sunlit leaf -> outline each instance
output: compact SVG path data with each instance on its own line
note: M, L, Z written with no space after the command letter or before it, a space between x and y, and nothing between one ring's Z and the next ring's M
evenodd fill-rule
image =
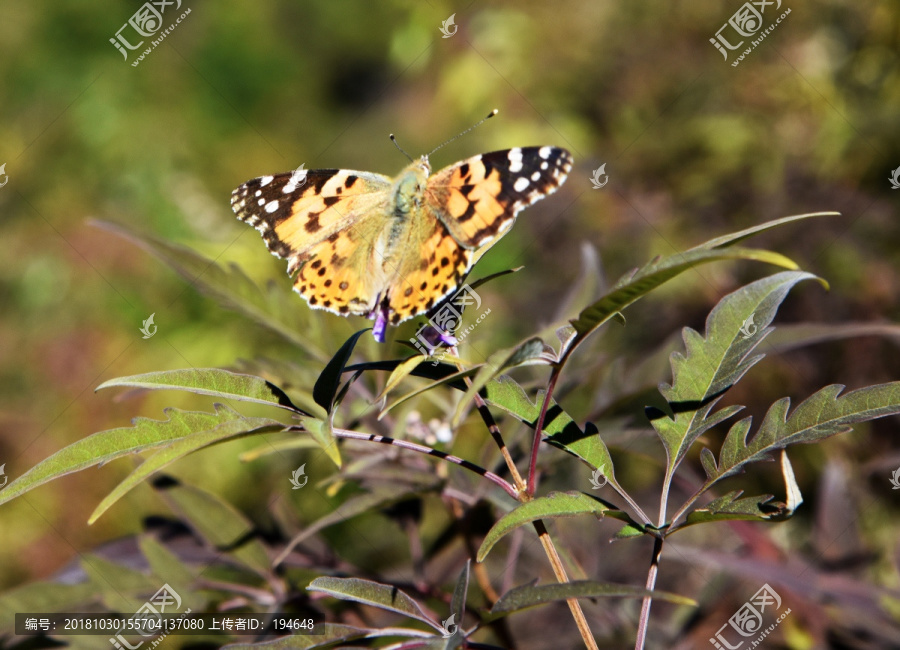
M208 369L184 369L154 372L112 379L102 383L95 390L118 387L152 389L175 389L219 398L258 403L278 407L300 413L304 413L292 403L289 398L281 389L262 378L215 368Z
M499 519L487 533L477 554L477 561L482 562L493 547L501 538L518 528L537 520L588 515L592 515L599 519L605 516L628 517L622 513L616 513L614 507L594 497L578 492L553 492L545 497L540 497L528 502L523 503Z
M738 248L720 249L711 250L695 250L664 257L653 261L641 269L621 279L614 288L599 300L581 311L578 317L571 322L577 332L565 354L570 354L592 333L625 307L633 303L654 289L682 273L699 265L715 261L743 259L764 262L794 270L798 266L789 259L779 254L763 250Z
M168 420L156 420L142 417L134 418L132 427L123 427L95 433L66 447L44 460L0 490L0 503L4 503L34 488L57 478L128 455L160 447L198 431L206 431L228 422L241 421L245 417L228 407L216 404L215 413L187 411L171 408L165 409Z
M707 318L705 337L689 327L684 329L685 354L674 352L671 358L673 381L671 385L661 384L660 391L673 412L673 416L648 408L648 414L665 447L668 461L667 474L669 478L698 437L742 408L735 405L710 413L721 396L764 356L751 354L766 336L779 306L793 286L803 280L816 279L812 274L791 271L774 274L740 288L720 300Z
M194 432L167 445L149 457L113 489L101 502L90 516L88 523L92 524L114 504L132 489L156 472L175 461L200 449L225 442L240 436L284 429L285 424L266 418L256 418L246 417L225 422L207 430Z
M813 218L831 216L842 216L837 212L817 212L785 217L773 220L748 228L744 230L711 239L689 250L708 250L727 247L733 245L753 236L760 234L781 226Z

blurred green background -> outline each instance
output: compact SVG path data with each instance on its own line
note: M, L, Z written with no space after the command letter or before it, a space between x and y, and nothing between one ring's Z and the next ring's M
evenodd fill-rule
M391 131L413 156L428 151L498 107L500 116L432 156L435 169L476 153L515 146L553 144L571 149L577 163L561 192L529 209L476 269L475 276L524 264L523 272L484 287L493 315L470 339L473 357L537 331L558 316L560 296L580 272L583 245L595 247L608 281L660 254L682 250L711 237L791 214L834 209L844 215L778 230L753 243L780 251L831 282L830 294L813 285L798 288L780 313L779 322L900 321L900 195L887 179L900 164L900 5L883 1L782 3L768 17L791 11L773 33L735 68L708 41L739 6L738 2L462 2L190 2L166 8L166 20L191 12L137 67L109 42L140 3L0 2L0 157L9 181L0 190L0 460L12 479L65 445L96 431L126 425L135 414L161 418L163 407L206 408L207 401L168 393L123 400L92 389L112 377L164 369L223 366L261 355L284 355L284 348L271 333L199 294L168 268L128 242L88 223L105 219L184 244L221 263L236 262L255 280L288 283L284 262L271 258L256 232L236 220L229 207L230 190L251 177L297 168L340 167L394 174L406 164L387 138ZM97 503L133 466L123 461L56 481L0 508L0 588L47 576L104 541L138 531L142 517L162 510L150 489L139 488L91 528L84 522ZM804 451L797 469L802 488L815 494L822 469L836 464L846 471L861 518L847 526L866 529L861 550L877 554L882 584L896 588L898 494L886 479L900 461L896 418ZM783 394L801 398L830 381L855 387L899 378L900 354L890 339L870 337L822 344L774 360L740 395L754 415ZM685 324L700 329L707 312L724 293L765 271L749 265L723 264L688 274L628 312L628 326L609 334L624 356L657 346ZM262 463L238 464L233 445L205 451L171 470L251 511L274 471ZM309 314L330 352L364 323L317 312ZM610 183L594 191L589 177L604 162ZM153 312L159 333L145 341L138 328ZM444 39L438 28L453 13L458 32ZM368 355L388 358L399 349L368 346ZM815 514L815 498L800 516L797 531ZM781 490L774 472L760 490ZM815 544L806 537L798 552L816 553ZM397 336L413 335L410 323Z

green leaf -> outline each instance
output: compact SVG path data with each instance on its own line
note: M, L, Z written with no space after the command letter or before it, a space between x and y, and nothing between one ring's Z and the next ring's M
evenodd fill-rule
M468 284L473 290L493 280L506 275L516 273L523 269L525 267L523 266L513 268L500 271L480 278Z
M157 539L146 534L139 537L139 545L142 553L147 560L154 575L160 580L160 584L168 583L184 600L188 600L186 595L191 591L190 587L193 583L197 572L187 566L172 552Z
M593 515L599 519L615 511L614 507L594 497L578 492L551 492L547 497L540 497L528 502L523 503L499 519L491 528L483 541L476 558L478 562L483 562L488 553L500 539L517 528L540 519Z
M288 556L295 546L325 528L355 517L384 507L398 502L411 496L423 493L424 489L399 489L395 486L383 485L376 487L373 491L350 497L333 511L308 526L301 532L293 537L281 554L275 559L274 564L278 565Z
M334 356L326 365L316 382L313 391L313 397L316 403L322 406L330 415L340 384L342 374L351 356L360 336L371 328L366 328L355 333L345 342Z
M672 353L673 384L660 386L660 391L675 415L670 416L654 409L647 409L651 422L662 440L667 454L667 479L671 478L673 472L698 437L740 410L741 406L730 406L711 414L713 408L723 394L741 378L764 355L750 355L765 337L779 306L793 286L802 280L815 279L810 273L792 271L775 274L749 284L725 296L710 313L706 322L706 338L688 327L683 330L686 353Z
M336 438L334 435L331 419L323 420L311 417L301 416L300 420L305 431L309 433L312 439L326 454L339 469L342 465L342 460Z
M344 642L364 638L372 638L388 636L404 636L395 629L378 630L334 623L315 623L315 635L308 635L296 634L271 641L252 643L234 643L222 646L223 650L253 650L259 648L265 648L271 650L305 650L330 646L335 643Z
M165 501L186 520L186 524L218 550L224 553L260 576L268 576L270 563L265 547L254 535L255 525L234 507L218 497L197 487L183 484L169 477L154 481L154 486Z
M793 270L798 266L789 259L779 254L763 250L738 248L711 250L694 250L654 260L643 268L621 279L613 290L591 305L581 311L577 319L570 321L576 330L577 334L563 354L566 358L592 333L625 307L633 303L654 289L682 273L699 265L715 261L740 259L765 262Z
M295 406L281 389L262 378L213 368L211 369L186 369L152 372L139 375L116 378L102 383L94 391L115 387L127 387L149 389L174 389L226 399L251 402L278 407L298 413L305 414L302 410Z
M482 366L482 363L463 370L453 369L457 371L447 375L423 387L414 390L401 396L392 403L385 406L379 414L379 419L383 418L388 412L405 402L423 393L442 385L447 385L454 386L457 382L461 382L464 378L474 376ZM419 366L412 374L416 376L423 366Z
M417 367L429 358L422 355L415 355L406 359L396 367L389 377L383 389L379 395L373 402L377 403L386 398L387 394L395 388L401 381L414 372Z
M169 420L157 420L141 417L133 419L133 427L123 427L95 433L64 448L38 464L0 491L0 505L54 479L128 455L163 446L197 431L204 431L230 421L242 420L243 416L228 407L216 404L215 413L188 411L170 408L164 410Z
M220 424L208 430L194 432L168 445L148 458L113 489L100 503L89 518L88 523L92 524L114 504L132 489L156 472L175 461L200 449L228 441L240 436L284 429L285 425L277 421L266 418L240 417ZM220 404L215 406L227 409Z
M684 605L697 606L696 601L680 595L661 591L649 591L637 586L587 581L575 581L571 582L534 586L524 586L513 589L503 595L491 609L491 615L505 614L556 601L575 598L618 597L629 598L640 598L651 597L655 600L662 600Z
M630 524L626 524L613 536L611 541L615 541L634 538L635 537L639 537L648 534L646 530L638 525Z
M318 339L308 334L316 321L311 316L311 311L288 288L289 282L269 283L265 290L260 288L234 264L226 268L188 248L146 235L140 235L122 225L94 220L93 224L127 239L150 253L171 267L191 284L229 308L245 315L278 334L307 353L311 357L324 363L328 357L310 342Z
M96 585L86 581L76 584L64 584L56 582L38 581L18 587L0 594L0 634L12 635L15 628L15 613L40 612L50 613L83 611L83 606L95 600L97 595Z
M466 609L466 601L469 585L471 560L467 560L465 565L458 578L454 591L451 603L451 614L455 615L457 623L461 630Z
M490 381L506 370L522 365L531 364L545 356L547 346L538 338L531 338L513 348L503 349L492 353L478 371L464 395L460 400L450 426L454 429L458 427L467 406L479 391Z
M427 624L441 633L443 629L434 623L421 609L417 603L407 594L393 586L372 581L354 578L319 577L306 588L310 591L322 592L339 599L357 602L400 614Z
M752 418L746 418L734 424L729 431L722 446L718 463L708 469L707 486L738 472L747 464L770 458L773 452L784 448L791 444L815 442L834 435L850 431L853 424L900 413L900 381L863 388L839 396L844 389L843 385L832 385L824 387L797 406L789 416L790 398L783 398L774 403L768 410L756 435L747 441Z
M726 247L740 242L748 238L768 231L780 226L808 219L829 216L842 216L837 212L817 212L785 217L766 222L738 232L729 234L709 240L689 250L708 250Z
M730 520L769 520L785 512L785 505L778 502L772 502L773 495L767 495L739 498L744 491L736 490L729 493L712 501L704 507L696 509L688 514L685 525L678 528L696 524Z

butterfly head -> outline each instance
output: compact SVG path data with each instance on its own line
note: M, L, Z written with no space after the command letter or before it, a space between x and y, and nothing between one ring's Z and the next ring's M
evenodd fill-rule
M394 189L396 212L400 214L408 214L412 209L420 204L431 172L431 167L427 156L422 156L410 164L396 179Z

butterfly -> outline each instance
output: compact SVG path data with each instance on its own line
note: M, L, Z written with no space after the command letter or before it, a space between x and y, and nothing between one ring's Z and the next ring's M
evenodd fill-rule
M288 261L288 275L295 275L294 288L311 306L345 316L360 315L374 320L373 335L382 342L387 324L395 325L433 309L459 288L479 253L509 231L519 211L557 190L565 180L573 162L571 154L562 148L544 146L515 148L482 154L458 162L432 174L427 154L413 161L394 178L374 173L338 169L298 170L251 179L233 191L230 205L239 219L259 230L271 254Z

